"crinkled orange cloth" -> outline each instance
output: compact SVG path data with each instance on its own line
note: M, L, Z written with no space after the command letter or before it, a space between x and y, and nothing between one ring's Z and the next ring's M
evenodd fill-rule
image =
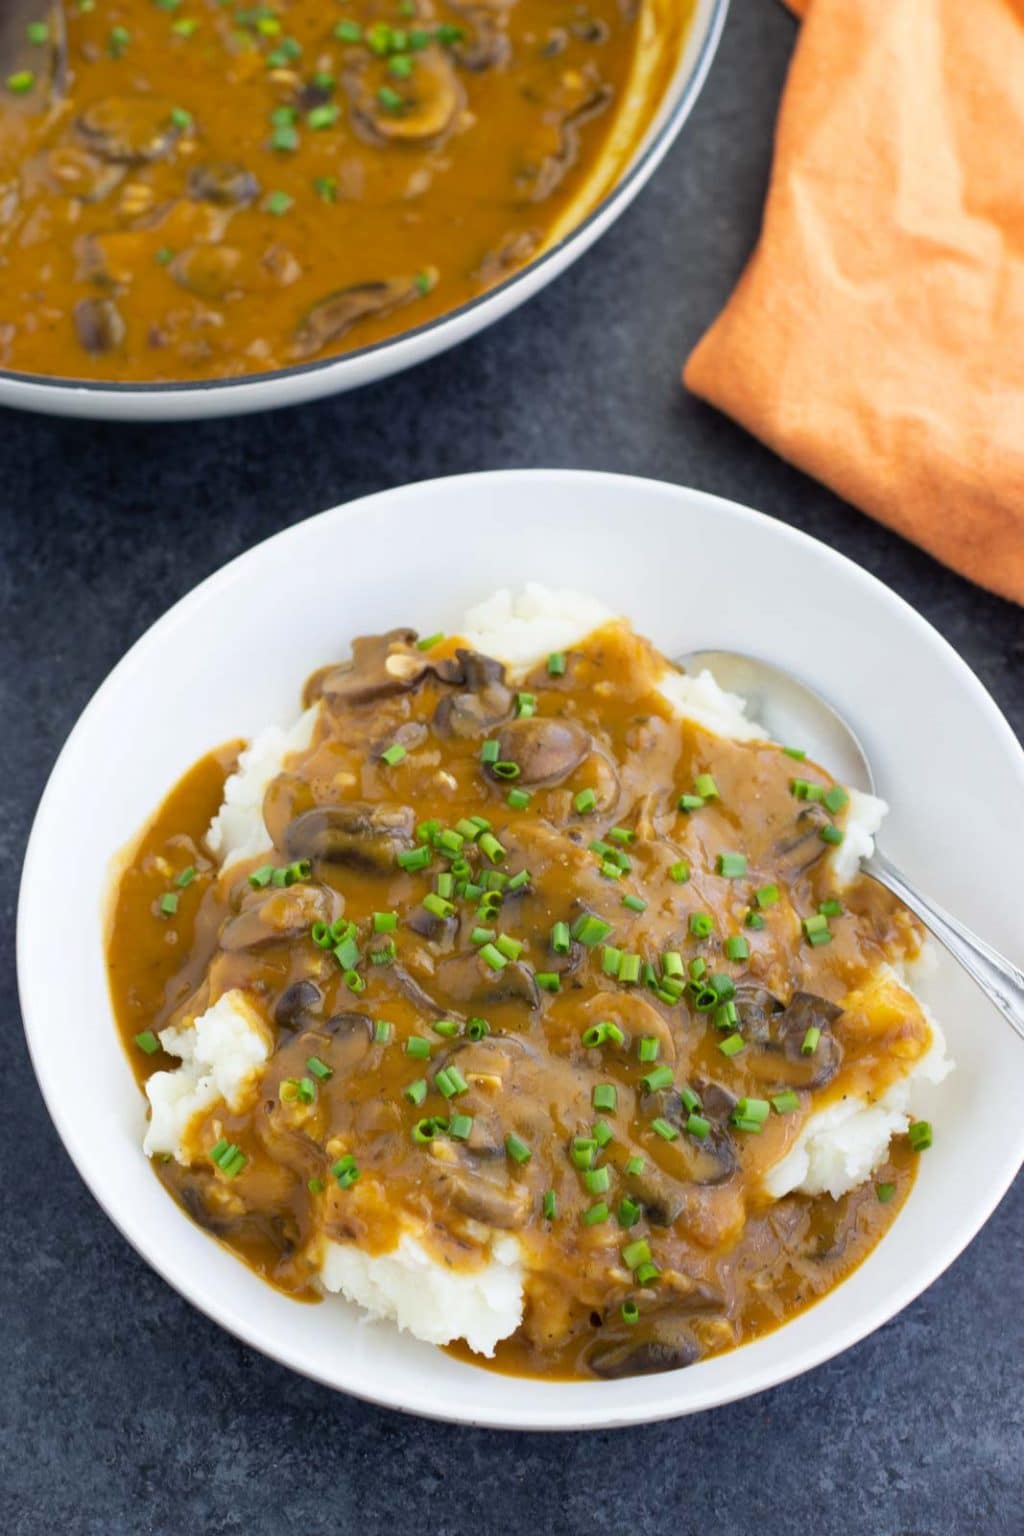
M790 0L805 17L782 104L761 239L727 307L689 359L683 376L689 388L743 424L773 449L967 577L1024 604L1024 0Z

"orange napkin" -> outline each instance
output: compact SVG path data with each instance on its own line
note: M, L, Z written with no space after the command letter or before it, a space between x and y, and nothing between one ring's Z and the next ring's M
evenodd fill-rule
M728 306L688 360L683 378L690 389L736 419L780 454L977 583L1024 604L1024 0L789 0L805 16L778 123L774 165L760 242Z

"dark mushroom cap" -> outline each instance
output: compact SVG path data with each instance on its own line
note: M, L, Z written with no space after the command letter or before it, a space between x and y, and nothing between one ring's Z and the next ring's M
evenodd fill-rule
M380 635L359 637L352 642L352 660L320 670L309 681L304 692L306 706L322 698L330 704L359 705L413 690L429 675L433 674L443 681L460 682L464 679L459 663L449 658L435 663L428 654L415 649L416 631L408 629L395 629Z
M319 1013L323 1005L323 995L317 984L307 978L289 985L278 999L274 1011L274 1021L280 1028L295 1029L309 1023L309 1015Z
M512 999L526 1002L531 1009L539 1007L539 991L530 968L518 962L511 962L499 971L494 971L478 953L451 955L438 965L438 978L441 991L471 1012L485 1011L488 1007Z
M515 762L520 769L519 780L520 784L542 787L559 783L569 776L583 761L591 750L591 738L582 726L573 721L537 716L508 721L499 734L500 760Z
M475 652L459 648L455 654L465 691L441 698L434 714L434 728L448 735L468 740L481 735L509 717L513 703L513 693L505 684L505 668L501 663Z
M301 814L289 823L285 835L285 847L291 859L323 860L375 872L388 872L394 869L397 854L411 844L414 827L414 813L409 807L354 801L337 805L317 807Z

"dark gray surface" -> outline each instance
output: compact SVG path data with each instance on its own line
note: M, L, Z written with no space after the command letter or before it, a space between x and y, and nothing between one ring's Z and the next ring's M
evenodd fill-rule
M925 1536L1021 1531L1021 1183L954 1269L891 1325L835 1362L766 1396L693 1419L631 1432L555 1438L471 1432L402 1419L303 1382L243 1347L181 1301L130 1250L80 1184L48 1121L29 1067L18 1020L11 942L4 945L0 1021L4 1039L0 1275L0 1529L9 1533L428 1531L440 1536L566 1533L816 1532L818 1536ZM755 237L769 161L771 129L794 26L769 0L737 0L711 81L682 139L640 202L586 259L526 309L459 351L381 388L275 417L171 428L110 428L0 415L3 565L1 784L12 794L0 826L4 930L12 932L18 868L33 809L59 745L95 687L138 634L202 576L267 534L331 503L402 481L469 469L529 465L584 466L659 476L729 495L813 532L885 579L939 627L988 685L1019 733L1024 723L1024 627L1019 610L974 589L777 461L730 424L682 395L678 364L723 301Z

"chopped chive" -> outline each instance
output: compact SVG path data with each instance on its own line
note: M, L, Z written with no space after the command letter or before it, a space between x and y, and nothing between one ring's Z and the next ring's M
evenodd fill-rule
M529 792L515 788L510 790L507 796L507 804L514 809L524 809L528 807L532 798Z
M472 1132L474 1121L472 1116L460 1113L451 1116L448 1129L449 1136L458 1140L467 1140Z
M739 878L746 874L747 868L747 860L744 854L736 852L722 852L717 855L716 866L717 873L727 878Z
M671 880L676 883L686 883L691 878L691 871L689 863L685 860L679 860L670 867L668 872Z
M310 1193L315 1195L323 1193L325 1187L323 1181L316 1177L311 1177L307 1182L307 1189Z
M559 993L561 983L559 974L555 972L534 972L534 981L541 989L550 993Z
M845 788L839 785L834 785L823 795L823 803L828 811L833 814L840 812L849 802L849 795Z
M640 979L641 957L636 953L624 953L621 958L618 975L618 980L625 984L634 984Z
M714 921L710 914L703 912L695 912L690 914L688 926L690 934L699 939L704 939L710 936L714 927Z
M197 872L195 866L189 865L176 876L174 883L178 888L185 888L196 878Z
M617 864L610 860L607 860L601 863L600 870L601 874L606 878L614 880L621 879L623 872Z
M165 893L161 898L159 905L160 910L163 915L169 916L177 914L179 900L179 896L175 893Z
M495 739L485 740L481 747L480 754L480 760L482 764L489 765L498 761L500 757L500 743Z
M468 1020L466 1028L467 1038L473 1041L479 1041L490 1033L490 1026L484 1018L474 1017Z
M596 1085L593 1090L592 1097L593 1108L600 1111L611 1112L615 1110L617 1105L617 1091L614 1085L605 1083Z
M459 1031L459 1025L457 1021L453 1019L443 1018L432 1022L431 1027L436 1033L444 1038L452 1038L458 1035Z
M718 1048L722 1054L728 1057L736 1056L744 1047L744 1042L742 1036L738 1033L733 1033L718 1043Z
M719 797L719 792L713 776L709 773L702 773L696 778L694 787L696 794L705 800Z
M572 926L571 933L574 938L588 947L592 947L608 936L612 930L612 925L608 923L591 913L585 912L578 917Z
M529 1161L532 1155L531 1150L527 1144L514 1133L510 1132L505 1136L505 1146L507 1154L517 1164L522 1165Z
M324 1081L330 1078L333 1074L333 1069L331 1068L318 1057L314 1055L307 1059L306 1064L307 1070L320 1080Z
M556 1219L558 1214L557 1196L555 1190L548 1188L543 1197L542 1207L544 1217L550 1221Z
M629 1325L633 1325L638 1321L640 1313L637 1303L631 1299L627 1299L622 1302L620 1311L623 1321Z
M746 913L744 920L745 926L753 930L763 930L766 925L764 917L758 912L750 910Z
M517 692L515 699L515 713L518 718L529 718L534 715L536 708L536 695L526 692Z
M431 860L431 852L426 846L409 850L404 850L398 853L396 860L399 867L408 872L418 871L427 867Z
M815 934L827 931L828 927L827 917L819 912L802 920L802 927L806 938L812 939Z
M626 1245L621 1251L622 1262L628 1270L635 1271L643 1265L651 1262L652 1256L648 1241L644 1239L639 1239Z
M547 670L549 675L553 677L565 675L566 669L566 658L565 654L556 652L549 655L547 659Z
M779 887L773 883L769 883L757 889L754 899L758 907L764 909L777 904L780 899Z
M632 911L638 913L644 913L647 909L648 903L640 897L633 895L625 895L622 900L622 905Z
M597 1142L595 1138L575 1137L570 1148L570 1157L576 1167L581 1170L589 1168L593 1165L597 1151Z
M841 902L837 899L830 899L819 903L818 912L827 918L832 917L837 917L843 915L843 907Z
M637 1202L628 1196L621 1199L617 1213L617 1218L621 1227L627 1230L636 1224L642 1213L642 1206Z
M425 910L433 916L444 919L454 916L456 909L453 903L432 892L424 896L422 904Z
M402 762L407 755L406 748L399 743L393 743L380 754L382 760L392 767L396 766Z
M810 1055L815 1052L819 1043L821 1036L821 1029L815 1026L811 1026L807 1030L803 1038L801 1045L801 1054L806 1055Z
M779 1115L795 1112L800 1106L799 1096L792 1090L786 1090L781 1093L772 1097L771 1102L772 1106Z
M651 1121L651 1129L661 1138L668 1141L678 1138L679 1132L677 1128L663 1117L657 1117Z
M413 1127L412 1132L413 1140L419 1144L424 1145L433 1141L445 1125L445 1122L435 1117L426 1117L417 1122Z
M555 953L562 954L568 954L571 947L571 937L569 927L565 922L556 922L552 928L550 938L550 946Z
M421 1036L411 1036L406 1040L404 1048L406 1054L415 1059L426 1059L430 1057L431 1051L430 1042Z
M635 839L636 833L632 830L628 828L620 826L615 826L609 830L607 836L617 843L624 844L629 844Z
M689 793L685 793L680 795L677 802L677 806L680 811L687 812L691 812L700 809L704 806L705 802L701 796Z
M602 1201L591 1206L582 1213L581 1219L584 1225L589 1226L599 1224L609 1219L610 1213L609 1208L606 1202Z
M614 1139L614 1131L605 1119L598 1118L592 1127L594 1139L599 1147L604 1148Z
M730 936L725 943L725 954L730 961L736 962L748 959L750 954L749 943L741 936Z
M134 1042L138 1048L148 1055L156 1054L161 1048L161 1044L156 1034L150 1030L145 1030L134 1036Z
M479 955L492 970L499 971L506 967L509 961L493 943L486 943L478 951Z
M391 1040L392 1026L390 1022L382 1020L377 1020L374 1026L374 1043L387 1044Z
M832 825L827 825L821 829L819 836L822 841L832 846L838 846L844 841L844 834L842 830Z
M685 1126L686 1132L700 1140L706 1139L710 1132L711 1126L709 1120L695 1112L691 1112L688 1116Z
M575 794L573 805L577 813L582 815L588 813L594 809L598 800L593 789L587 788Z
M512 781L520 776L520 769L518 764L509 760L499 760L490 765L493 776L501 780Z
M672 1085L673 1079L673 1072L671 1067L667 1065L660 1065L642 1077L641 1082L645 1091L651 1093Z
M804 761L807 755L806 750L792 747L782 747L784 754L797 761Z
M909 1125L907 1134L911 1148L917 1152L923 1151L933 1145L933 1129L930 1123L922 1120L913 1122Z
M656 1061L660 1051L660 1041L655 1037L641 1037L638 1042L637 1051L639 1060L644 1063L650 1063Z
M644 1160L641 1156L635 1155L629 1158L625 1166L625 1171L627 1175L634 1176L640 1175L644 1172L645 1164Z
M479 841L480 848L493 865L499 863L506 857L506 850L500 842L489 832L482 832Z
M426 1078L420 1078L408 1084L403 1090L404 1097L417 1106L421 1106L427 1096L428 1086Z
M617 978L623 955L623 952L615 946L604 945L601 951L601 968L603 973Z
M768 1119L771 1107L769 1101L757 1098L747 1097L741 1097L736 1103L733 1113L737 1121L753 1121L762 1124Z
M437 631L416 641L416 648L421 651L427 651L431 649L445 638L444 632ZM339 25L346 25L344 22Z
M889 1182L884 1182L876 1185L876 1195L879 1203L889 1203L893 1198L896 1192L896 1187L895 1183Z
M583 1175L583 1183L588 1192L594 1194L606 1193L610 1189L611 1181L611 1174L607 1165L585 1171Z

